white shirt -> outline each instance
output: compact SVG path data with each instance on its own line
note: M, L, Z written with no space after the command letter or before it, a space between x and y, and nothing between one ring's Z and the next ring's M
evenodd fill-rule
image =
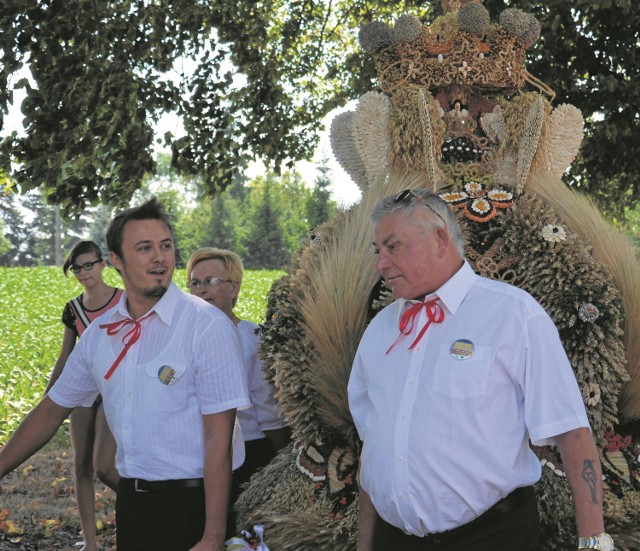
M530 294L512 286L476 276L466 263L437 293L446 314L443 323L433 323L413 351L407 350L427 320L423 308L411 335L403 336L388 355L384 354L399 334L398 322L410 301L398 300L381 311L371 322L359 345L348 386L350 409L363 444L360 481L382 519L416 536L448 530L471 521L517 487L531 485L540 478L542 467L529 446L529 437L535 445L551 444L554 436L576 428L589 426L579 388L552 320Z
M237 332L227 316L200 299L186 294L172 284L152 310L156 313L141 322L141 337L131 348L108 380L104 376L124 346L122 339L131 326L122 329L112 337L100 325L129 317L124 294L117 306L95 320L79 340L68 360L62 374L49 393L51 400L64 407L76 407L102 393L106 417L117 442L116 468L123 477L159 480L203 477L204 461L204 441L202 416L249 405L248 394L243 374L243 358ZM174 371L173 379L165 377L170 368Z
M237 325L246 366L249 389L250 407L237 412L237 417L242 428L242 433L245 441L255 440L266 437L264 431L283 428L287 425L273 397L274 387L265 379L258 351L261 337L256 332L259 328L258 324L242 319Z

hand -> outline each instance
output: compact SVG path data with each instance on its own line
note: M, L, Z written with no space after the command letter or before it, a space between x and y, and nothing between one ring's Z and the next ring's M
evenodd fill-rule
M201 540L188 551L226 551L226 547L224 542L213 542Z

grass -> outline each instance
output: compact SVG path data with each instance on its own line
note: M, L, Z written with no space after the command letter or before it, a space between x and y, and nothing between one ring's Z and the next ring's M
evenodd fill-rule
M65 302L79 294L81 288L74 277L65 278L59 268L50 267L30 268L0 268L0 446L4 443L30 409L41 399L52 367L60 350L63 328L60 318ZM64 423L50 443L1 481L3 493L0 497L0 550L30 551L34 549L74 549L81 536L73 485L73 466L68 431L68 423ZM280 277L283 271L245 271L245 277L236 311L239 317L259 323L263 322L267 294L272 282ZM96 514L101 551L115 551L114 510L114 494L96 479ZM123 286L115 269L107 268L103 274L110 285ZM184 270L176 270L173 281L184 290L186 280Z
M78 516L73 479L72 455L66 430L64 425L49 443L26 462L3 479L0 512L0 550L30 551L36 549L76 549L75 543L83 540ZM115 551L115 494L96 479L95 490L96 527L101 551Z
M0 268L0 446L4 443L30 409L41 399L52 368L59 353L62 340L63 326L61 319L62 310L66 302L80 293L81 287L73 276L65 279L60 268L52 267L24 268ZM268 290L273 281L283 275L282 271L246 270L236 312L239 317L259 323L263 321ZM120 277L113 268L106 268L104 278L109 284L122 287ZM174 281L180 288L185 289L186 278L184 269L177 269L174 275Z

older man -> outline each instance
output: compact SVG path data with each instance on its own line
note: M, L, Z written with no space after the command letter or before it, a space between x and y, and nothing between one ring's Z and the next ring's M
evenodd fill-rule
M512 286L477 276L463 257L463 236L451 211L438 196L423 190L407 190L383 199L374 209L376 266L397 300L379 313L368 326L357 351L348 388L351 412L363 444L360 472L359 550L535 551L539 544L537 505L532 487L541 476L541 466L528 443L558 445L575 503L579 549L613 549L613 542L603 531L601 472L599 461L578 386L552 320L529 294Z

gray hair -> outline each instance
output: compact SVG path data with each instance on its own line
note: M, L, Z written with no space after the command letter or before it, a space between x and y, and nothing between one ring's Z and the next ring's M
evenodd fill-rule
M425 222L416 220L416 224L425 226L427 231L437 228L445 228L461 258L464 258L464 237L455 216L446 203L436 194L424 189L406 189L398 193L382 198L374 208L371 215L373 222L377 223L385 217L398 212L410 220L415 208L420 206L430 214L429 220Z

